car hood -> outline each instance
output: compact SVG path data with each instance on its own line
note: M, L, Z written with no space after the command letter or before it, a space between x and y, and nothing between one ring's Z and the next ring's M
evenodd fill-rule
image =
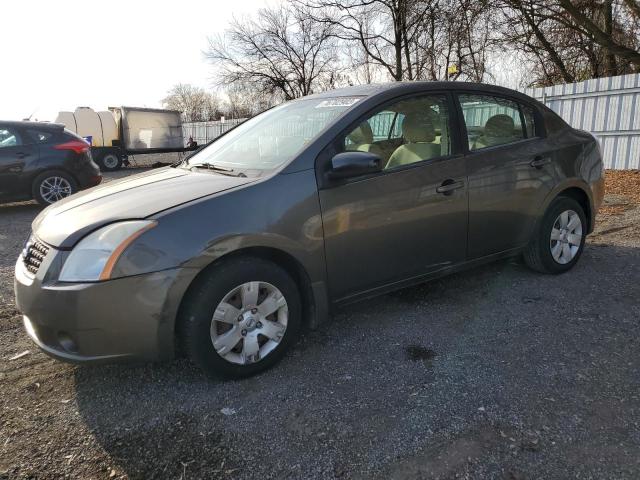
M72 196L48 207L37 216L32 225L33 232L41 241L58 248L70 248L87 233L101 226L115 221L133 219L142 219L169 208L255 181L251 178L226 176L210 172L194 172L179 168L164 168L110 182Z

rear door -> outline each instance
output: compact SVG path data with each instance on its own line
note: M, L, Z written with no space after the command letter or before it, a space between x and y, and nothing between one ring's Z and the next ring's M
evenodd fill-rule
M26 196L30 195L28 182L23 174L24 169L27 162L33 159L37 160L38 148L26 140L24 132L12 125L0 126L0 197L5 198L13 198Z
M554 184L552 159L554 154L545 137L541 117L534 107L506 97L476 93L458 93L458 98L467 138L467 163L469 206L469 259L477 258L524 246L528 242L541 205Z

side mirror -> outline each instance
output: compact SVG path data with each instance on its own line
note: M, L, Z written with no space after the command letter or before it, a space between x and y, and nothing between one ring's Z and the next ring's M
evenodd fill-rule
M329 173L330 178L336 179L353 177L371 173L382 171L382 159L377 155L369 152L351 151L336 154L331 161L331 169Z

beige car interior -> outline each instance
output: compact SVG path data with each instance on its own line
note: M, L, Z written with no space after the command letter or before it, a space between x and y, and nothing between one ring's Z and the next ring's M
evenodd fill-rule
M475 141L471 142L470 148L474 150L513 142L523 138L521 128L519 137L516 133L514 121L511 116L504 114L498 114L489 118L484 127L483 132Z
M430 115L426 114L414 114L406 115L402 124L402 133L405 143L397 148L391 155L385 167L387 169L437 157L441 155L441 143L434 143L436 139L436 131Z
M347 136L348 145L346 149L352 151L370 152L383 157L384 154L381 148L373 143L374 138L372 129L368 121L364 121L349 134Z
M431 99L423 99L416 100L405 100L400 102L393 107L373 116L368 120L363 122L346 136L345 149L351 151L361 151L373 153L381 157L384 168L388 169L435 158L448 154L450 150L450 142L447 117L441 118L441 107ZM393 122L397 122L400 127L401 136L392 136L392 132L388 132L388 138L376 143L372 127L378 125L381 115L395 115ZM392 124L391 129L397 132Z

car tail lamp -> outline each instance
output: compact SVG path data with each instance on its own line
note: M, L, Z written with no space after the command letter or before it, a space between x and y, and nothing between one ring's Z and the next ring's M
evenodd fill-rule
M89 143L82 140L72 140L70 141L56 145L53 148L57 150L69 150L73 151L78 154L88 152L90 147Z

